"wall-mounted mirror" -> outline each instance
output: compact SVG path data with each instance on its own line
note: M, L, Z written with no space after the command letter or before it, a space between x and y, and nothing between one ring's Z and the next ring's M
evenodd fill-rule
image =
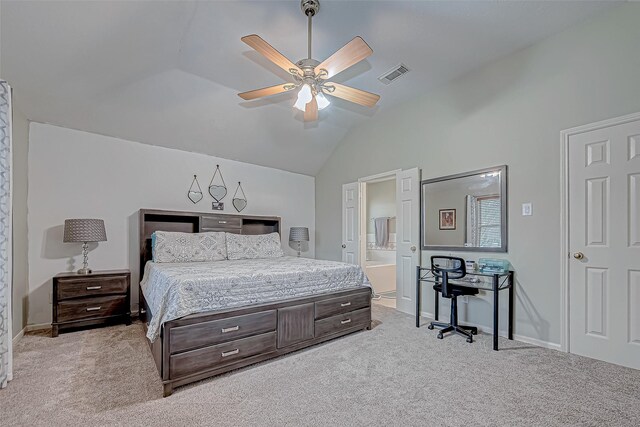
M421 181L421 192L422 250L450 250L492 252L507 252L507 165L433 179Z

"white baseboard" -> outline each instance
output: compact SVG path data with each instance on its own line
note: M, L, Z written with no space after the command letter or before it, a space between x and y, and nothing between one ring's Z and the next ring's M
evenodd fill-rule
M548 342L535 338L514 334L514 339L525 343L535 345L541 347L559 351L562 351L561 345L557 343Z
M13 338L12 343L14 345L26 334L24 333L49 329L51 328L51 323L41 323L39 324L31 324L26 326ZM139 315L139 310L132 310L130 315L134 318Z
M15 336L13 337L12 344L15 346L18 341L23 337L26 331L26 327L25 327Z
M515 340L545 348L561 351L561 345L556 343L549 342L534 338L516 334L513 335ZM493 328L487 326L472 324L466 322L460 321L460 324L470 326L477 326L479 332L481 332L489 334L493 334ZM433 320L433 313L425 312L421 312L421 317L425 317ZM504 330L499 330L499 336L507 338L508 336L508 332Z
M51 323L41 323L39 324L31 324L26 326L25 329L25 333L28 332L50 329L51 327Z

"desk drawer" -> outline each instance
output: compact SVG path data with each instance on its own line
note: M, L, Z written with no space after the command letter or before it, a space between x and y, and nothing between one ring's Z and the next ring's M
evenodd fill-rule
M61 300L73 298L115 294L124 294L127 292L128 276L115 276L113 277L101 277L96 279L88 278L72 278L58 279L57 290L57 299Z
M232 363L241 359L263 353L268 353L276 350L276 332L268 333L190 351L170 356L170 375L171 379L179 378L194 373L200 372L207 369L214 369Z
M241 218L237 217L233 217L225 215L210 215L206 216L201 216L201 227L202 231L224 231L227 229L240 229L242 226L242 222Z
M370 292L367 288L367 291L362 293L352 294L341 297L333 298L318 302L315 303L315 318L320 319L340 314L349 312L366 307L370 306L371 296Z
M359 327L364 328L370 324L371 318L371 309L368 307L361 309L320 320L316 320L315 325L315 337L317 338L339 332L343 330Z
M170 350L172 354L181 352L192 349L234 340L276 330L277 314L276 310L271 310L256 313L189 325L170 328Z
M126 295L120 296L113 296L86 298L69 300L59 302L57 306L57 322L64 322L119 315L127 313L126 303L127 299Z

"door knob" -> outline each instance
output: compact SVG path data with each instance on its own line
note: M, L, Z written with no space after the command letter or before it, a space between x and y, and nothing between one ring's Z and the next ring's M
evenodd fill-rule
M415 247L417 246L411 246L410 250L413 252L415 252L417 248Z
M346 249L347 245L346 247L346 244L342 244L342 248L345 249Z
M578 260L580 260L584 259L584 254L581 252L575 252L573 255L574 258Z

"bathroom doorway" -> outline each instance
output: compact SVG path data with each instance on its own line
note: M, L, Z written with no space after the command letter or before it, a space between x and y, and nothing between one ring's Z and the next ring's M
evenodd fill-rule
M416 267L420 265L420 196L420 170L416 168L397 170L359 179L357 182L342 184L342 261L360 265L371 280L376 297L374 301L394 307L400 311L410 314L415 314L416 276ZM395 188L394 204L382 209L367 207L367 203L379 189L373 185L389 181ZM382 230L378 227L383 240L375 241L375 218L388 218L387 231ZM386 245L383 238L389 233Z
M363 179L360 184L362 198L361 237L360 263L371 283L374 290L374 303L389 307L396 308L396 233L397 229L396 212L396 174L394 172L387 175Z

